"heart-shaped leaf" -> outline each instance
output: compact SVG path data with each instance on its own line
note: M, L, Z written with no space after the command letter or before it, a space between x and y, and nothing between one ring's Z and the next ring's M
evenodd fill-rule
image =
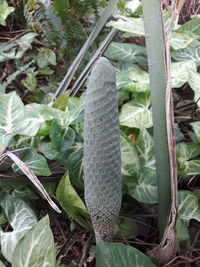
M130 246L125 245L120 243L108 243L100 241L98 241L97 244L97 250L96 259L97 267L109 267L113 266L118 267L128 267L132 266L137 267L146 266L151 267L155 266L147 256L142 253L138 250Z
M14 250L16 246L19 241L31 228L37 224L37 219L35 214L31 209L24 201L20 199L14 198L10 195L6 195L1 201L0 204L3 209L8 220L13 229L13 231L9 232L3 232L2 229L0 234L1 238L1 250L5 258L10 262L12 262L12 258Z
M17 245L13 254L12 267L27 267L31 266L44 267L55 267L56 263L56 253L53 235L51 229L49 225L49 219L47 215L37 223L20 241Z

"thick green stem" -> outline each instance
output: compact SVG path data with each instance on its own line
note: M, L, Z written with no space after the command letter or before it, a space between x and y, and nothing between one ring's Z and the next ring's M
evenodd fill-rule
M142 3L145 29L148 63L150 78L151 95L152 99L152 105L154 128L155 156L156 154L156 167L158 187L158 196L159 202L158 206L159 212L159 225L160 237L162 237L165 229L166 223L170 208L171 202L171 192L170 169L170 163L168 145L166 115L166 91L168 82L168 78L166 56L166 46L163 23L161 3L161 0L143 0Z

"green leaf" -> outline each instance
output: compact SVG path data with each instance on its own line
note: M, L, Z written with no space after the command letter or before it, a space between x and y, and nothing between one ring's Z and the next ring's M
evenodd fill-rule
M200 107L200 100L199 102L200 96L200 73L198 73L195 71L190 71L190 74L188 82L190 86L194 92L194 101L197 102L198 107Z
M151 267L155 266L147 256L142 253L138 250L130 246L125 245L120 243L107 243L102 241L98 241L97 244L97 248L96 261L97 267L109 267L113 266L118 267L128 267L132 266L137 267L146 266Z
M200 122L198 121L191 123L192 126L194 131L197 138L198 143L200 144Z
M148 107L134 101L132 101L123 105L121 111L119 118L120 122L120 124L124 126L136 128L140 128L142 125L146 128L148 128L152 127L153 124L152 119L152 114L151 110L148 109Z
M185 48L193 41L193 40L194 39L189 36L185 34L174 32L172 32L170 46L175 50L177 50Z
M1 95L5 93L6 89L8 86L9 85L15 80L17 76L25 72L29 72L31 70L32 72L32 68L30 67L33 62L33 61L34 60L30 61L26 64L18 67L16 71L12 72L11 74L7 76L5 81L4 82L0 84L0 93ZM0 57L1 58L1 54ZM1 59L0 60L1 62Z
M38 222L36 226L23 237L18 244L14 252L12 263L12 267L32 267L36 266L39 267L55 267L56 263L56 253L53 235L49 225L49 220L48 216L46 216Z
M13 59L17 59L21 58L28 49L31 48L31 44L34 40L37 35L37 34L33 32L28 32L30 33L27 33L21 37L17 39L16 39L15 43L11 43L10 45L6 44L7 45L1 45L0 48L0 62L3 62L7 60ZM22 65L21 69L23 67Z
M121 130L120 136L121 154L121 171L122 181L125 183L129 181L130 181L136 177L138 172L139 172L140 166L140 165L137 153L134 146L124 133Z
M151 136L145 128L141 128L138 136L136 142L136 148L141 161L142 162L144 167L153 170L155 170L155 162L154 145L153 140Z
M27 33L18 39L17 38L16 42L19 46L20 47L17 52L14 58L17 59L21 58L28 49L31 48L31 44L34 40L37 35L35 32L30 32L28 33Z
M145 71L133 65L133 69L129 71L125 72L116 72L116 80L118 89L126 90L130 92L145 92L150 90L149 74Z
M7 16L15 10L13 7L9 7L6 0L1 0L0 3L0 24L4 26L6 25L6 20Z
M60 204L66 212L68 215L70 217L76 221L81 225L87 228L88 228L88 224L84 218L85 217L89 217L89 215L85 206L83 202L76 192L72 185L71 184L68 173L66 173L62 178L57 188L56 195L57 198Z
M8 144L11 138L15 135L15 131L18 126L18 124L24 115L24 106L19 96L14 92L7 94L5 94L0 96L0 147L0 151L4 150Z
M75 133L73 129L67 126L63 127L55 120L52 125L49 135L53 144L56 148L57 150L62 152L73 145L75 140Z
M37 80L34 73L27 72L26 74L27 76L25 80L23 80L23 84L26 88L32 92L34 92L36 88L37 84Z
M190 34L187 32L191 32L197 35L200 35L200 18L195 18L183 24L179 27L177 31L180 33L186 33Z
M117 224L115 225L113 234L115 238L124 239L124 238L128 239L132 239L136 237L138 233L138 226L136 222L132 219L126 218L121 218L123 219L118 219Z
M73 184L74 184L80 188L83 189L83 143L77 142L63 153L60 153L59 156L58 160L60 160L60 162L64 164L64 166L68 169L70 178Z
M151 171L150 169L143 169L145 170L141 170L137 178L137 182L135 183L129 183L127 184L128 188L128 192L129 192L131 196L138 200L140 202L148 203L151 204L155 204L158 202L157 185L156 179L156 175L155 171Z
M177 123L174 125L175 129L174 128L175 132L174 135L175 133L175 138L177 143L183 141L184 137L184 136L180 129L178 124Z
M196 40L192 40L194 41L188 46L186 48L175 51L172 51L171 54L172 58L176 60L177 61L186 61L190 60L194 62L198 65L200 65L200 42Z
M121 18L116 21L110 21L107 25L107 26L111 26L115 28L124 32L126 32L130 33L134 35L141 35L143 36L145 34L144 29L144 23L142 19L140 18L134 18L122 16L120 16Z
M65 119L62 118L67 116L61 110L49 107L49 106L43 104L39 104L33 103L34 104L29 104L25 106L25 111L24 109L25 114L22 121L19 121L16 128L15 133L17 134L31 136L35 136L39 130L41 125L46 121L50 121L51 120L56 119L60 122L61 122Z
M12 258L14 250L16 246L19 241L33 226L37 224L37 219L35 214L32 210L24 201L20 199L14 198L10 195L6 195L1 201L0 204L3 209L8 220L13 229L13 231L9 232L3 232L2 229L0 233L1 241L1 250L5 258L10 262L12 262Z
M59 109L63 111L65 111L66 107L69 97L69 91L68 91L62 95L59 96L54 102L52 107L55 108Z
M54 146L52 142L40 142L39 144L39 148L41 152L45 155L45 157L51 160L56 159L58 159L60 157L62 158L61 154L62 154L64 159L64 153L62 153L58 152Z
M49 168L46 160L45 157L39 154L33 149L28 149L24 154L21 160L25 163L26 163L29 168L33 171L35 175L46 176L50 176L51 174L51 172ZM17 164L13 164L13 168L14 172L22 173L20 169L15 165Z
M16 43L6 43L4 44L0 44L0 62L3 62L9 59L13 59L14 58L16 53L15 53L17 45Z
M172 63L172 69L171 78L172 88L178 88L185 84L190 79L190 75L191 71L196 71L196 66L195 62L191 61L185 61L183 62L178 62Z
M42 68L48 66L49 64L56 65L56 56L54 52L50 49L46 48L41 48L37 56L37 61L39 68Z
M138 62L138 60L141 56L143 58L146 52L146 48L135 44L128 43L124 43L112 42L107 49L104 54L104 55L110 59L119 61L128 62L135 63L133 62Z
M185 177L187 174L192 173L199 172L200 168L200 161L199 159L195 160L193 159L200 155L200 145L194 144L189 144L182 142L180 143L178 143L176 147L177 154L178 168L178 172L181 176Z
M187 227L189 226L189 221L192 219L196 219L194 220L200 221L200 212L199 205L198 201L199 201L198 197L193 193L189 191L180 190L178 193L178 200L179 204L178 219L179 219L177 227L177 238L179 242L182 241L187 240L189 236L189 234L186 235L182 229L188 231Z
M55 71L48 67L42 67L44 68L40 68L37 70L37 74L38 76L40 75L44 76L42 75L52 75L54 72Z

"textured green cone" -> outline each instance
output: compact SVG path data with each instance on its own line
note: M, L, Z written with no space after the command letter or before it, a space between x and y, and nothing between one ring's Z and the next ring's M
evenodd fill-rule
M118 217L121 205L121 169L120 144L119 131L118 108L116 82L114 69L107 59L101 57L95 65L89 78L86 99L84 122L84 172L85 198L86 204L91 216L92 221L95 232L96 240L110 241L112 237L113 228Z

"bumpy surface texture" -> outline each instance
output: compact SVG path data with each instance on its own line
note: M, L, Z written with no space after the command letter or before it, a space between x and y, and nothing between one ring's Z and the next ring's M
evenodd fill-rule
M88 87L86 97L86 102L84 120L84 173L85 195L85 199L87 207L90 213L95 233L97 239L108 241L112 235L113 227L117 218L118 217L121 205L121 181L120 177L121 171L120 145L119 132L118 110L117 93L114 69L107 59L102 57L98 60L93 69L88 82Z

